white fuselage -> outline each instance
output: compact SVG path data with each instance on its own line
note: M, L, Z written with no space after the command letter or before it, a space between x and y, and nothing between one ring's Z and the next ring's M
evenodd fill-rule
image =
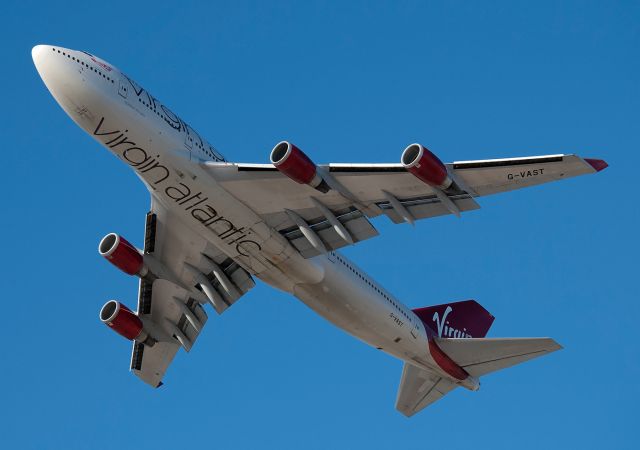
M34 61L46 85L60 105L78 125L135 171L157 201L181 219L185 226L204 237L256 277L277 288L291 293L327 320L367 343L414 365L433 371L450 378L433 359L428 349L428 335L424 325L414 313L337 251L305 260L278 231L271 228L252 210L224 190L206 169L205 161L224 161L223 157L192 128L149 93L114 67L87 53L49 46L36 46L33 51Z

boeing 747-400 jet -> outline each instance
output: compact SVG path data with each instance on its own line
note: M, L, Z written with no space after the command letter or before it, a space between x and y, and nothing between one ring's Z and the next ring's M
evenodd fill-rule
M605 161L568 154L444 163L419 142L407 146L398 163L316 164L301 149L284 140L271 150L269 165L229 162L186 122L123 72L92 54L55 46L37 45L31 52L37 71L54 98L75 123L136 173L151 193L151 209L147 212L143 248L139 249L116 233L107 234L99 244L99 253L126 274L140 277L136 312L115 300L108 301L99 312L100 320L133 343L130 366L134 374L153 387L161 386L166 370L181 347L189 353L208 319L205 306L221 315L255 285L254 278L293 295L331 323L368 344L405 362L395 407L406 416L413 415L457 387L477 391L482 376L562 348L551 338L484 338L495 318L475 301L469 300L411 310L337 250L379 235L369 219L384 215L395 224L415 222L422 219L478 209L478 197L596 172L608 167Z

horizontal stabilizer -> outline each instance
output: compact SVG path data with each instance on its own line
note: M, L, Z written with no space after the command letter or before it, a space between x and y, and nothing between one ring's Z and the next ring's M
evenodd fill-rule
M405 362L396 402L396 409L408 418L441 398L449 392L457 387L458 385L432 372L419 368Z
M473 339L439 338L436 341L441 350L472 376L477 377L503 369L552 352L563 348L551 338L487 338Z

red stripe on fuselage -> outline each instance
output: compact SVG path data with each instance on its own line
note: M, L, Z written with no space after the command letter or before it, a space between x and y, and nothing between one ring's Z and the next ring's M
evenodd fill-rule
M441 350L433 338L429 338L428 344L429 346L429 351L433 359L441 369L451 376L459 380L465 380L470 375L465 370L456 363L447 355Z

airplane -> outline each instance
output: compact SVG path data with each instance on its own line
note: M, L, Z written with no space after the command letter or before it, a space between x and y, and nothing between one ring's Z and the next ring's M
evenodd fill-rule
M99 242L99 253L124 273L140 278L136 311L115 300L108 301L98 313L101 321L132 343L130 370L147 384L157 388L180 347L189 353L208 320L205 306L220 315L255 286L255 278L292 295L328 321L367 344L400 359L404 364L395 409L410 417L459 386L475 392L480 386L479 377L561 349L552 338L486 338L495 317L473 299L411 310L337 249L375 237L379 234L369 219L384 215L395 224L414 223L420 219L465 213L479 208L476 198L600 171L608 166L605 161L566 154L444 163L421 143L410 144L401 154L400 163L317 164L299 148L286 140L274 145L268 165L229 162L189 124L131 78L106 61L89 53L56 46L38 45L31 52L38 73L55 100L78 126L133 170L150 192L151 208L146 215L143 249L139 249L117 233L109 233Z

